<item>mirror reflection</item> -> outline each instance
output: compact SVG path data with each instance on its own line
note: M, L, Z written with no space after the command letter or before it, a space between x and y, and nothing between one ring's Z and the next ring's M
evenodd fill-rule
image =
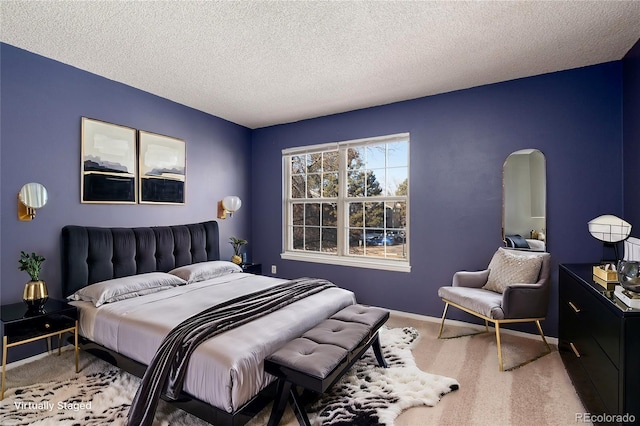
M508 156L503 166L503 218L502 235L505 245L509 247L539 251L547 251L546 216L546 162L544 154L536 149L525 149L514 152Z
M37 209L43 207L47 202L48 196L46 188L42 184L33 182L24 185L21 189L19 193L19 198L21 203L27 207Z

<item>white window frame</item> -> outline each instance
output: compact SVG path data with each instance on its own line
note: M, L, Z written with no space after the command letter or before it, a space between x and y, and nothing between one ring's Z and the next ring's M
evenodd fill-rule
M380 202L402 200L406 202L406 256L402 259L393 259L350 255L346 223L348 203L354 199L346 196L347 191L346 164L346 149L355 147L380 144L386 142L407 141L410 150L410 133L401 133L392 135L332 143L313 145L286 149L282 150L283 171L282 180L282 223L283 235L281 259L384 270L402 272L410 272L410 228L409 224L410 212L410 154L407 160L408 173L407 178L407 196L384 196L363 198L363 201ZM295 250L292 247L293 238L289 221L293 220L292 213L289 207L293 201L290 193L291 187L290 182L291 156L324 152L332 150L339 150L339 193L336 199L319 198L317 202L336 201L338 208L337 222L338 254L331 254L311 251Z

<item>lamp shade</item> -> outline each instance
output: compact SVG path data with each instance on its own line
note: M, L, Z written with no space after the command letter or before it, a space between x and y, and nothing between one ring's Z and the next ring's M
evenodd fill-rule
M591 235L598 240L605 242L613 243L625 240L630 234L632 225L624 220L613 215L602 215L588 222L588 228Z
M225 196L222 201L223 207L227 211L232 213L240 209L240 208L242 204L241 199L237 196Z

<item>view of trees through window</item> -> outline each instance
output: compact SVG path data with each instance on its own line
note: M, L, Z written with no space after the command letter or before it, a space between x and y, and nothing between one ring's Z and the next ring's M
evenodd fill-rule
M320 152L294 155L290 156L289 183L289 209L290 249L342 255L405 259L407 255L407 237L408 160L408 138L396 141L344 147ZM341 187L341 175L346 183Z

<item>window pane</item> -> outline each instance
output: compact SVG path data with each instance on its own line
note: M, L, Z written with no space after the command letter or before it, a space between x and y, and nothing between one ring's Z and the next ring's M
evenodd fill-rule
M305 182L306 180L304 175L295 175L291 177L291 198L305 198L306 191L305 188Z
M366 197L385 195L387 195L383 193L384 188L385 176L385 169L375 169L371 170L367 170L366 181Z
M349 254L360 255L364 254L363 243L363 238L364 230L361 228L349 228Z
M384 228L384 203L365 203L365 228L377 227Z
M377 145L372 145L367 147L366 156L366 168L384 168L386 165L386 144L379 144Z
M347 165L348 169L356 170L364 167L365 155L365 150L362 146L358 148L349 148L347 151Z
M392 196L397 195L408 195L407 191L408 173L408 167L398 167L398 168L387 169L387 181L388 195Z
M320 172L322 169L322 153L314 153L316 154L311 154L307 155L307 173L313 173Z
M364 207L363 203L349 203L349 227L360 227L364 226Z
M330 226L334 226L333 227L337 226L337 205L334 203L322 203L322 227Z
M307 198L321 198L321 174L308 174L307 177Z
M339 188L338 181L339 183L338 177L338 173L337 172L333 173L323 173L323 183L322 181L323 188L323 197L329 198L333 198L338 197L338 192Z
M304 223L304 204L300 203L297 203L292 205L292 221L293 225L303 225Z
M329 252L333 253L337 251L337 228L322 228L322 252Z
M366 175L364 171L349 171L347 178L347 197L360 197L365 196L366 184L365 186L366 179Z
M330 152L325 152L323 155L323 162L322 167L324 172L330 172L339 170L339 162L338 151L334 151Z
M305 204L305 225L310 226L320 226L320 203L313 203L311 204Z
M402 229L406 228L406 202L402 202L397 202L385 203L386 207L387 216L386 220L387 228Z
M305 250L312 251L320 251L320 229L317 227L305 227Z
M292 231L293 249L298 250L303 250L304 248L304 227L300 226L294 226Z
M304 155L300 156L292 156L291 159L291 173L292 175L305 173L306 169L306 160Z
M404 142L392 143L387 144L387 167L391 167L408 166L408 144L405 140Z

